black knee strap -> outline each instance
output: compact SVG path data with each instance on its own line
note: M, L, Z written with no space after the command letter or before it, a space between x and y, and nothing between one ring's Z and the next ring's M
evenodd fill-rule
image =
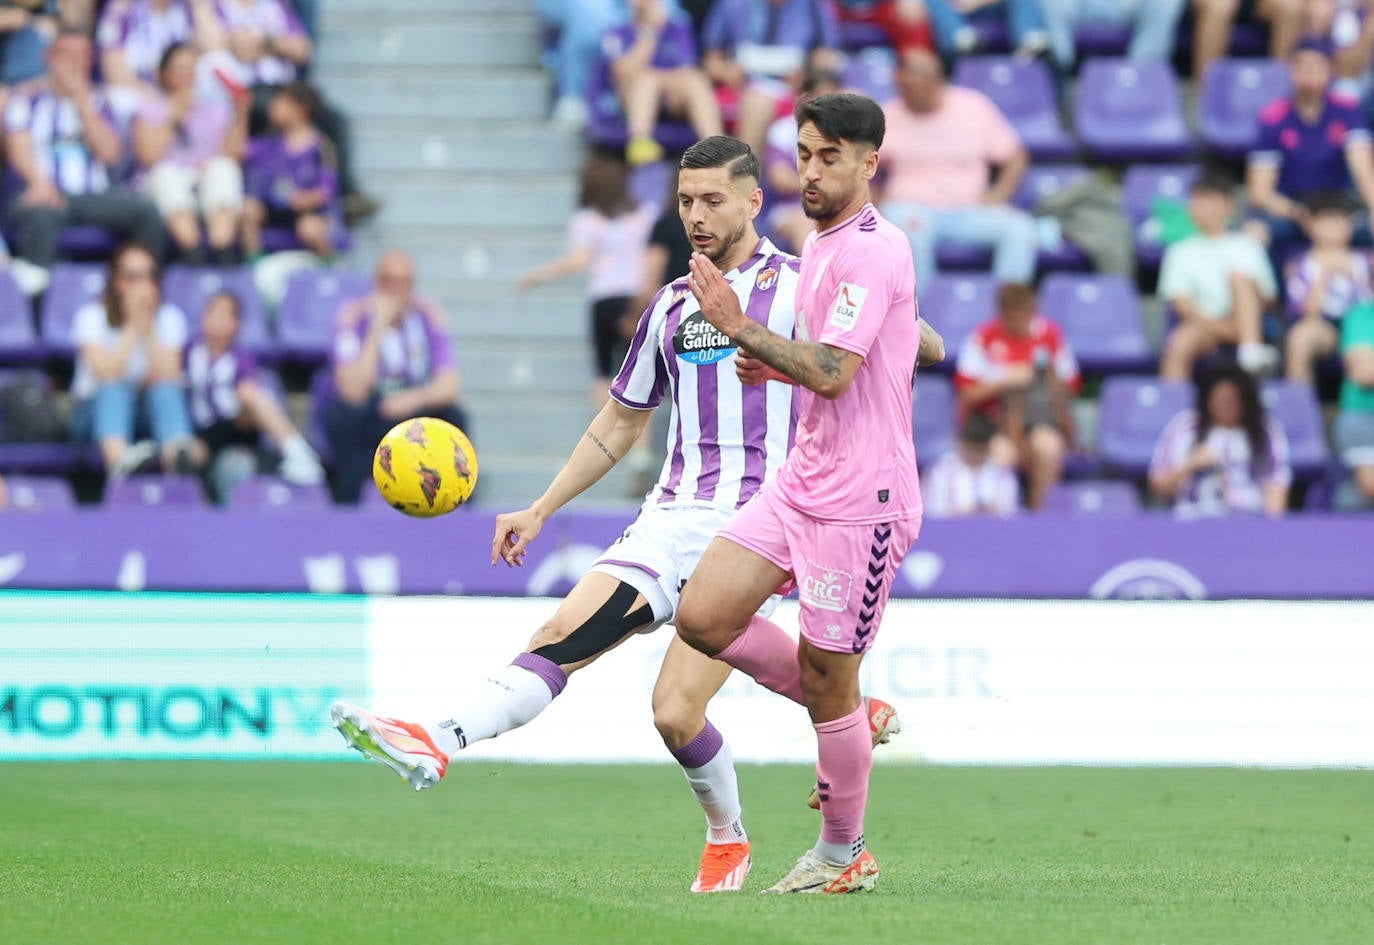
M533 653L560 665L569 665L599 655L654 619L652 609L647 602L631 612L626 612L638 594L637 589L621 581L611 596L594 614L562 640L537 649Z

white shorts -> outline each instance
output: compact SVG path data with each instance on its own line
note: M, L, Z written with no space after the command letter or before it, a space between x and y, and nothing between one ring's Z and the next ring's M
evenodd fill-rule
M695 506L650 506L643 509L638 517L592 566L591 570L610 575L635 588L651 606L655 621L642 632L652 632L671 620L678 604L680 592L718 531L734 515L734 510ZM769 616L782 598L774 594L757 611L762 616Z
M211 159L199 170L163 161L151 169L143 182L143 193L152 199L164 217L176 213L197 211L206 216L224 208L235 212L241 210L244 201L242 169L235 160L224 156L218 156Z

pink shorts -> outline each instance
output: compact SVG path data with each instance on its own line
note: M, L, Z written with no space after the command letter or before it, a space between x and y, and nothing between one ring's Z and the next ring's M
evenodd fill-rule
M738 510L719 534L763 557L791 575L799 592L801 635L817 648L837 652L864 653L872 646L898 566L919 534L921 518L878 524L838 524L818 522L770 495L766 488Z

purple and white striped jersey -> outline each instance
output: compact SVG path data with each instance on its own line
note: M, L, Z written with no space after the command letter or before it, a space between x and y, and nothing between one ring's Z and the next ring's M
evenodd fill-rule
M187 380L188 400L194 424L197 429L207 428L220 421L234 421L242 410L237 391L238 383L256 377L256 364L251 354L235 345L214 358L203 340L198 339L188 346L185 353L185 371Z
M737 347L705 320L684 276L662 288L643 314L622 367L611 388L611 397L631 409L653 409L669 394L672 407L666 459L657 483L647 496L644 504L703 506L733 509L743 505L780 466L793 439L793 386L775 382L747 388L737 379L733 357ZM736 293L747 316L786 338L793 335L800 260L762 239L747 262L724 276Z

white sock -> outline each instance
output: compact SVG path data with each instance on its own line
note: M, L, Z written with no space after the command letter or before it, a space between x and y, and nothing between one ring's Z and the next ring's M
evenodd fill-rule
M685 776L705 814L707 822L707 842L712 844L747 843L747 835L742 824L742 813L737 778L730 749L714 726L708 720L701 733L685 746L671 752L683 767Z
M491 738L524 725L541 713L566 686L567 676L561 667L549 660L531 653L523 653L511 664L494 673L473 691L467 705L442 722L424 727L438 748L451 757L470 744Z
M851 843L838 843L828 842L822 839L818 840L813 849L825 860L831 863L847 865L854 862L863 852L866 847L863 835Z

